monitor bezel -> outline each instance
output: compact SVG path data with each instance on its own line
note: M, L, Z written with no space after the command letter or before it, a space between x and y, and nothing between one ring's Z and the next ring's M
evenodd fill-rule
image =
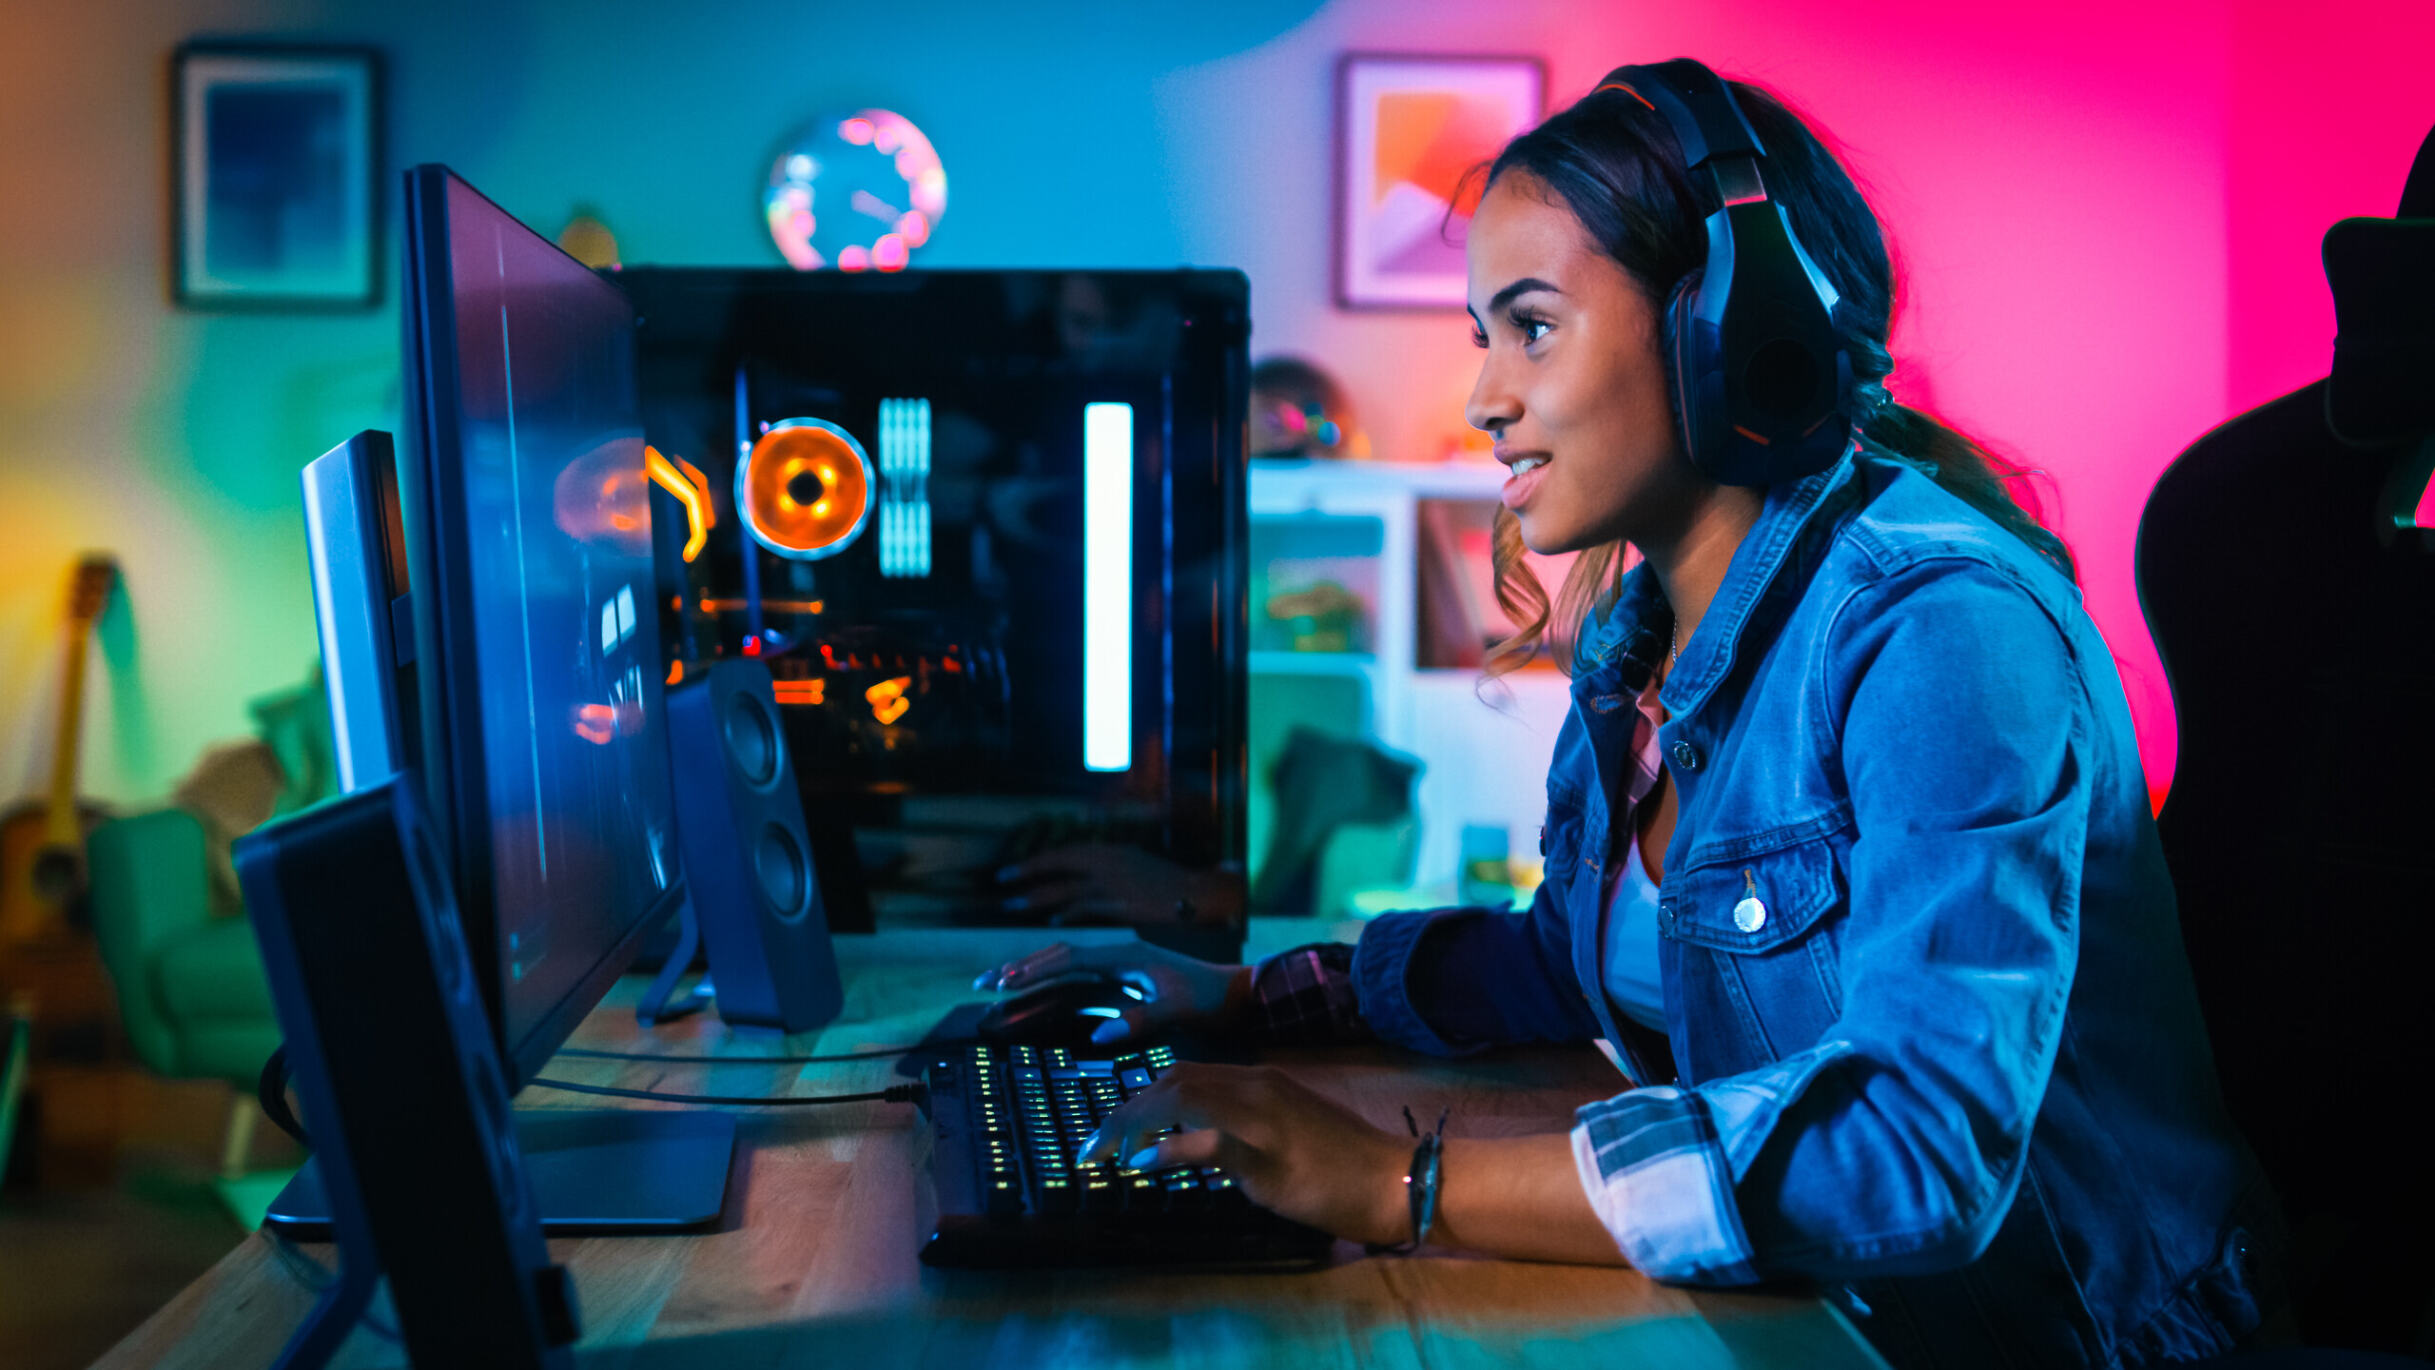
M463 437L455 406L437 399L460 391L447 188L458 185L527 232L531 230L442 164L422 164L405 172L405 273L402 303L406 448L412 459L400 471L407 520L421 725L420 771L455 884L467 945L477 958L486 1011L511 1092L527 1084L633 960L643 943L687 897L681 871L623 934L518 1040L508 1040L505 1013L507 966L500 944L477 664L471 651L450 651L447 644L471 642L474 608L462 459ZM624 294L569 256L570 285L579 277L626 316L631 347L633 311ZM646 702L657 726L666 727L661 680L646 670Z

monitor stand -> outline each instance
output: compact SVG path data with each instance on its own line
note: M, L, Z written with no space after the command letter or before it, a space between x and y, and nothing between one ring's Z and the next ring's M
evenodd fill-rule
M721 1216L736 1134L733 1115L705 1111L531 1110L513 1112L514 1130L547 1235L661 1233L711 1227ZM268 1209L265 1225L298 1240L327 1240L333 1231L317 1167L309 1160Z

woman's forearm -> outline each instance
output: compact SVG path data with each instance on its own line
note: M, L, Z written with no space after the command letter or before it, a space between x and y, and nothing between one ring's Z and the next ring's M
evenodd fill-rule
M1508 1257L1585 1264L1618 1265L1625 1263L1615 1241L1594 1212L1579 1180L1568 1133L1552 1133L1518 1138L1446 1140L1442 1159L1439 1211L1432 1242Z

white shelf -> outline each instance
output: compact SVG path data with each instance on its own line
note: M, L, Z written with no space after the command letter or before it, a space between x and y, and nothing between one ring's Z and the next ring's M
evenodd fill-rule
M1377 742L1425 763L1415 796L1421 828L1416 886L1453 885L1461 827L1472 822L1504 825L1513 857L1535 857L1538 828L1544 813L1544 783L1555 735L1570 705L1569 682L1559 673L1524 672L1482 689L1476 669L1416 669L1418 505L1424 499L1495 500L1507 474L1500 466L1482 458L1444 463L1255 460L1251 465L1247 507L1254 522L1338 517L1376 520L1381 529L1371 641L1376 654L1252 652L1249 665L1253 673L1360 675L1369 681L1372 730Z

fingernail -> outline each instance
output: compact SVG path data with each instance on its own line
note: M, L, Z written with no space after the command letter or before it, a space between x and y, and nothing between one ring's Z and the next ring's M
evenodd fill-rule
M1126 1160L1126 1167L1134 1169L1149 1169L1156 1158L1157 1148L1153 1146L1140 1150Z
M1088 1159L1094 1150L1099 1144L1099 1137L1094 1133L1091 1137L1087 1138L1076 1154L1075 1165L1080 1166L1091 1164Z
M975 977L971 986L973 990L980 991L992 988L992 983L995 972L983 972Z
M1103 1044L1116 1042L1130 1035L1132 1029L1130 1023L1121 1018L1112 1018L1104 1021L1093 1029L1089 1039L1094 1043Z

